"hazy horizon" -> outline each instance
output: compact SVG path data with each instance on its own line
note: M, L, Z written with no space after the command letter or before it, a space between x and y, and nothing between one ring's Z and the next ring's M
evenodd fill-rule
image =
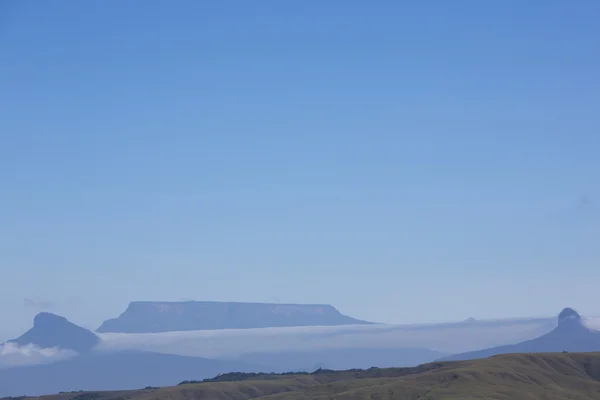
M0 339L13 338L31 327L33 315L45 309L92 330L124 311L131 300L203 300L331 304L347 316L384 323L419 323L554 315L565 307L574 307L583 315L599 315L596 296L600 272L600 212L598 208L600 172L600 55L598 47L600 2L585 0L574 5L565 1L445 2L352 1L304 2L218 2L178 1L80 2L12 0L0 2L0 329Z
M48 307L44 310L40 310L35 313L27 325L21 328L18 326L0 327L0 343L16 338L33 326L33 317L41 312L46 312L62 316L64 315L52 310ZM381 325L402 327L440 325L464 322L473 316L459 320L427 320L415 321L391 322L367 320L376 324ZM560 310L554 313L543 315L519 315L505 316L497 318L475 318L475 320L480 322L529 320L540 319L554 319ZM75 320L67 318L71 322L93 332L106 320L102 320L91 324L82 324ZM282 332L288 329L294 329L294 327L273 327L271 328L251 328L255 330L270 329L281 330ZM336 326L322 327L325 329L345 329L353 325L340 325ZM599 314L581 314L591 318L598 318ZM108 337L112 335L123 335L121 334L106 333L101 335ZM120 312L106 319L119 317ZM298 326L299 331L310 327ZM204 332L216 332L219 330L208 330ZM352 318L356 316L345 313ZM201 333L204 331L190 331ZM181 300L184 301L197 301L195 300ZM238 329L241 331L247 330L245 329ZM369 329L368 324L366 328L363 329ZM185 331L180 333L185 335ZM130 334L134 336L139 334ZM122 311L125 311L125 306Z

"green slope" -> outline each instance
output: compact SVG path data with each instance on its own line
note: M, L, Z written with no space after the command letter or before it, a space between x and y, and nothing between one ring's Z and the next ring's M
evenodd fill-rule
M336 372L322 371L313 374L261 375L227 375L210 382L184 384L172 387L116 392L90 392L68 393L42 397L41 400L195 400L210 399L229 400L266 399L271 400L290 399L335 399L398 400L479 399L511 399L580 400L600 399L600 353L553 353L549 354L515 354L495 356L487 359L427 364L413 368L370 369L363 371L342 371Z

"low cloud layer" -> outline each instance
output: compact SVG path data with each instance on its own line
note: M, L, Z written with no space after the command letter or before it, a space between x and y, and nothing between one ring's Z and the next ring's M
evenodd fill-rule
M347 348L385 348L389 349L410 348L426 348L446 353L455 353L506 344L510 344L534 338L551 330L557 325L554 318L545 319L486 321L431 325L369 325L314 327L297 327L218 330L135 334L111 333L98 334L102 341L97 349L106 351L137 350L212 358L235 357L249 353L262 352L314 351Z
M471 321L453 324L419 325L372 325L313 327L300 327L220 330L135 334L110 333L100 334L101 343L96 347L96 351L144 350L161 353L214 358L235 358L250 353L268 353L330 350L344 348L384 348L388 349L413 348L426 348L446 353L455 353L519 342L536 337L553 329L556 325L555 318L489 321ZM0 369L14 367L50 363L76 356L77 352L56 348L42 348L32 345L19 346L13 342L0 347ZM593 329L600 329L600 318L584 318L584 324Z
M600 317L583 317L583 324L589 328L589 329L600 330Z
M0 369L22 366L45 364L70 358L75 356L78 354L74 351L55 348L41 348L31 344L20 346L15 343L8 342L2 345L0 343Z

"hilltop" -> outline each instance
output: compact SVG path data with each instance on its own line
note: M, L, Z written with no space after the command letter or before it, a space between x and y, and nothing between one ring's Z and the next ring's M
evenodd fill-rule
M600 399L600 353L544 353L540 354L510 354L475 360L431 363L412 368L400 368L339 371L318 370L309 374L226 374L200 383L188 382L172 387L113 392L75 392L41 397L41 400L167 400L208 399L230 400L265 399L377 399L402 400L425 399L429 400L450 399L506 399L587 400Z
M184 331L222 329L239 329L277 327L308 326L323 326L369 324L370 322L360 320L344 315L331 305L319 304L290 304L201 301L173 302L165 302L139 301L130 303L126 310L119 317L105 321L96 331L100 333L153 333L175 331Z

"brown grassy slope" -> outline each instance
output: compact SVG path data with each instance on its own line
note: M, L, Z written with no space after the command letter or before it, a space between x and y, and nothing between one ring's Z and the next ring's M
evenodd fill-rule
M199 400L207 399L232 400L244 400L258 398L265 400L295 399L346 399L393 400L486 399L587 400L600 399L600 353L556 353L552 354L523 354L501 355L485 359L422 365L418 368L372 369L364 371L345 371L319 374L275 376L249 380L226 382L211 382L137 391L72 393L41 397L41 400Z
M526 399L569 400L600 399L600 353L592 354L546 354L532 355L528 354L495 356L487 359L461 362L431 371L407 376L397 379L369 379L337 382L333 384L314 386L303 392L283 393L262 398L271 400L288 399L369 399L377 400L408 399L509 399L513 400Z

